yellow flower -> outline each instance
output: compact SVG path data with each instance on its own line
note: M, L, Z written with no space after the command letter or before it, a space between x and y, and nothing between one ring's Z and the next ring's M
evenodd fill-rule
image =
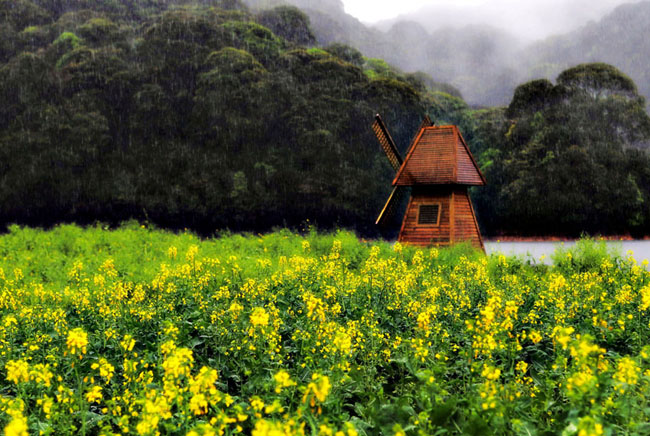
M184 375L189 376L191 368L193 367L194 358L191 350L186 348L176 348L164 361L162 365L165 372L165 378L178 378Z
M69 351L72 355L77 355L81 358L83 354L85 354L87 350L88 341L87 334L82 328L76 328L68 332L66 344Z
M284 370L281 370L273 376L276 383L275 393L280 393L282 389L288 387L296 385L296 382L292 381L288 372Z
M591 417L583 417L579 419L577 427L578 429L578 436L600 436L604 434L603 425L595 419Z
M5 368L7 371L7 381L13 382L16 384L29 381L29 366L27 362L22 360L11 360L6 363Z
M302 402L305 403L310 396L310 394L314 394L311 398L310 404L312 407L316 405L314 399L317 399L320 403L324 402L331 389L331 384L328 377L324 375L316 374L312 374L312 381L308 385L303 396Z
M358 436L358 433L352 423L347 422L346 424L345 422L345 426L347 434L346 436Z
M189 247L185 257L186 261L190 262L194 261L195 258L198 253L199 249L199 247L195 245L193 245Z
M158 428L158 424L160 420L160 416L153 414L144 414L142 419L136 426L136 430L139 435L147 435L153 432Z
M571 339L571 334L575 331L573 327L558 327L560 326L554 328L553 333L554 333L556 342L560 344L563 349L567 349L568 343Z
M89 403L98 402L103 398L102 392L102 388L99 386L92 386L88 391L85 396L86 399Z
M197 394L203 391L212 394L216 394L217 392L215 385L218 379L218 374L216 370L205 366L203 366L200 370L198 374L190 380L190 392Z
M516 365L516 370L522 373L522 374L526 373L527 370L529 365L524 361L519 361Z
M264 408L264 413L267 414L271 414L277 412L281 413L285 410L284 409L278 400L275 400L272 404L266 405Z
M135 340L131 335L127 334L120 343L121 347L127 352L132 351L136 341Z
M213 427L208 424L204 423L200 424L186 434L186 436L216 436L216 433Z
M255 307L252 312L250 316L250 322L254 327L261 326L267 326L269 322L269 315L263 307Z
M98 363L93 363L91 366L92 369L99 369L100 375L102 377L106 380L106 385L110 382L115 370L114 366L109 363L104 357L100 358Z
M41 406L43 410L43 411L48 419L50 418L51 411L54 401L54 400L46 395L42 398L37 400L37 404Z
M27 420L23 415L14 416L14 417L5 428L5 436L29 436L28 431Z
M257 411L261 411L264 407L264 402L259 396L255 396L250 399L250 403L252 408Z
M540 342L543 338L541 334L537 331L536 330L532 330L528 335L528 336L533 343L536 344Z
M585 394L593 389L597 381L596 377L595 377L591 371L587 369L586 371L579 371L573 374L569 377L567 379L566 387L569 392L576 390L576 395Z
M640 310L647 310L650 306L650 285L646 285L639 290L642 300L640 307Z
M636 363L632 358L628 357L624 357L619 359L617 363L617 370L613 377L617 381L621 383L631 385L635 385L637 382L640 370ZM624 390L623 387L619 389Z
M402 425L396 424L393 427L394 436L406 436L406 434L401 426Z
M207 413L208 405L207 399L206 399L205 395L201 394L195 394L191 399L189 405L190 410L196 415L202 415Z
M498 379L501 373L501 370L497 368L493 367L489 365L484 365L484 368L481 374L484 377L489 380L494 380Z
M42 384L46 386L51 386L51 381L54 375L49 368L49 364L35 364L29 371L29 377L37 383Z
M281 436L285 434L280 424L262 419L256 422L255 427L252 431L251 436Z
M174 340L170 339L161 345L161 351L163 355L167 355L169 354L176 349L176 346Z

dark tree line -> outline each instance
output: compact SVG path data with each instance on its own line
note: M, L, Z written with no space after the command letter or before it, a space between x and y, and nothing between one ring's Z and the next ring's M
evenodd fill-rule
M558 234L642 232L650 222L650 164L645 150L650 133L644 102L632 81L610 65L591 64L564 71L555 84L544 80L520 85L508 109L470 109L453 87L439 83L422 73L404 74L379 59L369 59L347 45L316 46L307 16L298 9L284 6L254 15L236 0L207 1L51 0L0 0L0 222L48 225L63 221L87 223L98 220L114 223L131 217L171 228L190 228L206 234L221 229L265 231L277 226L298 226L308 220L322 228L344 226L370 236L378 235L373 223L390 189L393 174L369 127L376 112L381 113L403 152L426 112L439 124L458 124L488 178L488 186L473 192L482 229L487 233Z
M267 230L274 226L295 226L309 219L324 227L349 226L366 233L374 233L372 216L379 210L390 178L369 127L375 112L380 111L391 123L394 135L405 145L424 110L420 93L398 73L377 71L356 51L348 47L344 60L337 55L342 47L335 46L329 51L303 46L313 42L308 20L298 9L283 7L254 16L237 2L140 2L118 1L94 2L72 1L44 1L0 2L0 16L9 27L3 46L0 88L3 104L0 110L0 221L45 225L64 220L114 222L133 217L172 227L188 227L205 232L226 227L237 230Z
M644 108L645 100L639 94L633 81L609 64L581 64L560 74L555 85L546 80L535 80L519 86L501 120L483 134L489 147L481 151L483 167L490 184L483 192L477 195L478 207L485 228L492 234L506 233L578 235L583 232L594 234L646 234L650 220L650 161L645 150L650 142L650 119Z

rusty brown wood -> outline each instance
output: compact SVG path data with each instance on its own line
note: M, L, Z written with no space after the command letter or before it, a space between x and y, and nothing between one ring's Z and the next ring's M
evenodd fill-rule
M393 181L393 185L399 185L408 186L430 184L447 184L484 185L485 181L458 130L454 126L424 127L420 132Z
M465 241L484 251L484 245L468 190L470 185L484 185L486 181L457 126L433 126L429 119L425 118L417 134L412 141L405 158L396 170L396 175L393 181L394 188L377 220L377 225L385 220L398 203L398 193L407 186L412 186L412 191L400 229L398 240L403 243L426 246L431 244L444 245ZM399 163L396 148L379 116L372 125L385 152L394 168ZM438 225L418 224L419 207L423 204L439 204Z
M394 215L396 209L403 198L404 192L407 188L397 186L393 188L393 189L388 199L378 217L375 224L380 226Z
M393 168L397 172L402 165L403 160L392 138L379 114L377 114L373 123L372 128L382 148Z

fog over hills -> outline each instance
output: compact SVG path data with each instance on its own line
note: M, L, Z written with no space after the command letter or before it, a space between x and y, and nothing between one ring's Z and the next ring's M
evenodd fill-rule
M650 22L650 1L625 4L620 0L494 0L472 5L449 2L445 5L433 5L417 12L369 26L345 13L341 0L247 0L252 8L266 8L289 2L303 9L309 16L319 44L326 45L335 42L348 44L362 51L365 56L382 58L406 72L423 71L437 81L449 83L459 89L468 103L481 106L502 105L509 103L516 85L534 78L546 78L554 80L557 73L572 65L597 61L611 63L633 78L646 98L650 96L650 67L650 40L646 37Z
M646 1L641 3L621 5L597 23L591 23L578 30L565 35L553 37L528 46L524 53L529 74L527 78L546 77L553 77L568 66L586 62L605 62L614 65L630 76L637 83L640 93L650 99L650 40L647 35L650 24L650 2Z
M446 2L442 4L433 3L413 13L400 15L392 19L379 22L371 25L386 31L395 23L401 21L411 21L418 22L431 33L446 27L460 28L470 25L488 25L506 31L522 41L530 42L553 35L570 32L592 20L598 20L626 0L488 0L477 3Z

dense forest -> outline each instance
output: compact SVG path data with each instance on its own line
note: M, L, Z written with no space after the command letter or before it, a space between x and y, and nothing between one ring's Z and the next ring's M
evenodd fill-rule
M373 222L390 190L392 171L369 128L375 113L381 113L402 152L426 113L438 124L458 124L487 178L489 186L472 191L483 231L489 235L518 234L643 233L650 221L650 160L645 149L650 141L650 121L635 83L618 69L606 64L585 64L563 71L554 83L543 79L519 85L507 108L471 109L455 88L423 73L405 73L340 42L320 46L307 14L292 6L253 11L237 0L203 1L167 0L0 0L0 222L48 225L63 221L115 223L132 217L172 228L190 228L205 234L224 229L255 231L313 223L322 228L349 227L366 236L378 236Z

